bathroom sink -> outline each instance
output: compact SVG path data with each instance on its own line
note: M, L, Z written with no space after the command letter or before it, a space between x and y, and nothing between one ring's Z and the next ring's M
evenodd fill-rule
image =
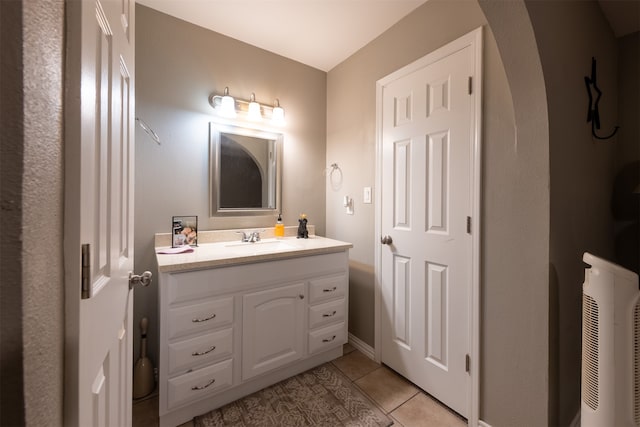
M292 245L280 240L270 239L267 239L256 242L238 242L228 243L224 246L235 254L242 255L252 255L265 254L286 251L295 249L295 246Z

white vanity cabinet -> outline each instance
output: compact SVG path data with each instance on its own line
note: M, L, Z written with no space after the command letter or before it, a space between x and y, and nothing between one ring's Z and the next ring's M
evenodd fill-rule
M272 260L261 257L258 263L246 259L191 270L184 264L174 271L159 264L160 355L159 366L159 410L161 426L175 426L234 400L342 355L342 346L347 339L348 277L348 245L331 252L292 255Z

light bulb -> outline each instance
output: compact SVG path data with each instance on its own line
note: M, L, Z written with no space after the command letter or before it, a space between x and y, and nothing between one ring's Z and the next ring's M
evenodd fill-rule
M250 102L248 108L248 118L251 120L259 120L262 118L260 104L255 101L255 95L253 92L251 95Z
M284 109L280 106L279 101L280 100L276 99L273 109L272 114L272 121L274 124L278 124L280 125L284 124Z
M236 118L235 102L234 98L229 95L229 90L226 86L224 93L224 95L221 100L221 106L220 115L225 117L232 118Z

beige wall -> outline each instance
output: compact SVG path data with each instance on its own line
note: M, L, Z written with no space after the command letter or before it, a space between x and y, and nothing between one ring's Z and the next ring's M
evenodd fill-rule
M4 425L63 425L63 348L64 308L62 247L63 169L62 155L63 43L64 4L63 0L48 0L41 2L3 2L0 8L2 27L2 133L2 221L6 230L11 230L2 241L2 289L1 355L2 361L2 406L0 423ZM15 346L21 342L15 334L21 334L22 350Z
M522 2L501 3L499 7L493 4L483 6L492 16L502 38L501 50L506 51L512 76L506 74L492 30L485 26L484 60L483 167L482 322L481 418L492 425L539 425L547 419L548 380L547 374L548 184L548 154L543 82L527 15ZM327 189L327 235L354 242L351 252L350 332L373 346L374 242L374 205L362 205L362 186L373 186L375 174L375 81L487 22L477 2L458 2L430 0L377 39L328 73L327 163L339 163L345 180L339 190ZM341 201L344 195L352 195L356 202L354 216L345 216Z
M222 93L227 85L232 96L247 100L254 91L258 102L270 103L278 97L285 110L283 182L283 218L285 225L296 225L299 213L306 213L320 236L325 233L325 175L326 73L177 19L140 5L136 5L136 116L146 121L160 136L162 145L158 146L138 126L136 130L136 149L135 270L141 272L148 269L156 274L152 237L159 232L170 232L172 215L198 215L200 229L234 228L238 226L218 219L209 220L208 149L209 123L215 114L207 101L211 93ZM150 357L157 362L157 282L150 287L136 289L134 304L136 332L140 317L147 316L151 323L149 337ZM274 215L261 222L255 220L254 227L273 227L277 219ZM139 339L135 339L134 361L138 354Z
M617 39L618 55L618 123L620 127L615 143L615 156L614 207L615 253L617 262L627 268L640 273L640 119L640 79L640 31Z
M45 3L24 2L25 46L29 49L24 61L25 119L25 142L23 186L23 283L23 318L25 381L25 398L26 420L28 425L44 425L61 422L63 395L63 344L64 322L63 261L62 251L63 233L63 127L62 123L64 44L64 0L50 0Z
M22 196L24 141L24 118L22 106L24 101L21 60L23 51L22 22L22 2L0 2L0 49L2 53L0 64L0 153L0 212L2 223L13 225L6 228L0 243L0 376L2 383L0 390L0 425L21 425L25 423L24 404L23 357L23 313L22 292L23 283L22 272L23 264L21 235L23 226L22 215Z
M615 38L596 1L566 2L546 2L530 1L527 5L535 31L545 78L549 109L551 176L550 307L552 318L557 319L551 331L552 362L557 370L557 388L552 391L557 397L557 421L561 426L570 423L579 409L580 401L582 290L584 275L583 253L587 251L613 261L613 228L611 210L611 196L613 187L615 140L599 141L591 137L591 124L586 122L588 103L584 77L591 75L591 57L597 59L597 83L603 94L600 103L601 134L608 135L617 123L617 59Z
M640 32L636 32L617 39L618 59L618 124L620 125L619 134L615 142L616 162L616 170L633 161L640 161L640 120L637 119L640 115L640 75Z

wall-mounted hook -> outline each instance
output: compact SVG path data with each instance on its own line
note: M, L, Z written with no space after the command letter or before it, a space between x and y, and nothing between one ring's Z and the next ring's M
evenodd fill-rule
M592 56L592 62L591 77L584 76L584 78L587 90L589 101L587 121L592 123L592 134L594 138L602 140L612 138L617 132L620 126L616 126L611 134L605 137L597 135L596 129L600 130L600 121L598 104L602 94L601 90L598 87L596 81L596 60ZM598 95L594 98L592 92L593 90Z

